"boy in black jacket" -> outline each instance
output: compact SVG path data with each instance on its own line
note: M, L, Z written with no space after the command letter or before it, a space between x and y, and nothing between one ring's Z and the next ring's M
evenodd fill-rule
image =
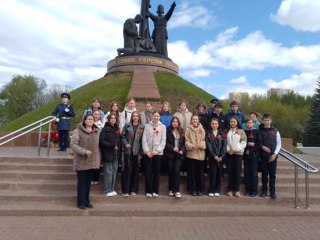
M246 190L246 195L251 197L255 197L257 195L258 187L258 170L259 156L261 140L259 132L259 130L254 128L254 124L252 120L248 119L244 122L246 122L247 130L245 130L245 131L247 138L247 147L245 148L244 157L244 175Z
M262 123L259 128L262 143L261 150L261 155L262 185L262 191L260 195L262 197L267 197L268 176L269 178L269 187L270 195L272 199L278 199L275 190L275 182L276 176L277 160L278 154L281 148L281 139L280 134L277 128L271 126L272 120L271 114L265 113L262 119Z

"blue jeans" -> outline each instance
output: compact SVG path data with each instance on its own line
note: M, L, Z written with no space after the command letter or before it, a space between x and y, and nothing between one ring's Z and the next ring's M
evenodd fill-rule
M108 193L114 191L116 177L118 165L118 160L113 161L115 162L104 162L103 176L104 180L104 186L103 193Z

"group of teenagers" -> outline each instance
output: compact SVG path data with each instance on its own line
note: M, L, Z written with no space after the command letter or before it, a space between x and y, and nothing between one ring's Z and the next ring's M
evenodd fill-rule
M73 151L74 161L73 167L77 174L77 207L84 210L93 207L89 198L91 186L99 181L100 175L100 164L103 164L103 194L109 197L116 196L115 185L119 162L121 162L121 191L124 198L138 194L139 172L142 166L145 179L145 194L147 198L154 198L159 196L160 171L164 168L168 176L168 194L180 199L180 177L181 171L187 172L187 189L191 196L201 196L206 193L210 197L220 197L223 166L226 165L228 180L228 186L227 196L241 197L240 188L242 165L244 163L244 180L246 192L246 196L255 197L258 193L258 166L261 172L262 191L259 196L266 197L269 191L271 199L276 199L275 182L276 177L277 157L281 147L281 139L278 129L271 125L272 119L271 114L265 113L262 117L262 123L259 122L257 113L252 111L247 119L239 109L237 101L232 101L226 114L221 113L223 107L217 99L211 99L212 106L208 109L203 101L197 105L194 114L187 109L187 103L183 101L179 104L177 111L172 113L169 102L164 102L160 111L153 109L152 103L147 102L143 112L137 112L135 100L132 98L127 101L124 109L121 113L117 102L112 102L109 111L105 114L101 109L101 103L98 99L94 99L90 108L83 112L82 122L76 127L71 138L70 146ZM68 101L71 95L65 93L62 97L62 105L67 105L67 113L71 113ZM209 182L209 188L205 189L205 171L207 171ZM59 143L59 150L63 151L67 143ZM54 111L53 115L59 120L59 111ZM66 113L60 105L62 111L61 116Z

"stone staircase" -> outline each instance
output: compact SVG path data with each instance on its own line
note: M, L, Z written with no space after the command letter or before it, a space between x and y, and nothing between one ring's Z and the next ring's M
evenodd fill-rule
M0 216L28 216L32 215L39 216L68 216L81 215L100 216L104 215L109 216L224 216L289 216L309 215L320 216L320 174L310 174L310 210L305 210L304 173L299 170L299 193L301 197L299 201L300 209L294 209L294 179L292 164L280 158L278 163L277 186L278 200L272 200L268 197L264 198L256 197L252 198L243 196L241 199L225 196L227 180L227 176L223 177L221 197L217 198L211 198L205 195L200 197L192 197L185 192L186 177L182 176L181 181L182 199L167 196L167 176L161 176L160 193L159 198L147 199L144 194L144 177L140 175L140 191L137 196L125 198L120 195L120 174L118 174L116 188L119 195L111 198L101 195L102 181L97 185L92 186L91 200L95 208L83 211L76 209L76 176L72 169L72 156L68 154L58 156L46 157L24 156L0 156ZM320 167L320 161L312 161L313 166ZM243 193L244 187L240 186Z

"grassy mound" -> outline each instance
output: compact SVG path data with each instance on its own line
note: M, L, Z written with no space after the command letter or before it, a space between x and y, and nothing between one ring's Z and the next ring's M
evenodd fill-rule
M72 119L73 126L74 126L81 121L83 111L88 108L89 108L93 98L97 97L102 101L103 107L103 111L108 112L110 104L114 99L118 101L122 110L130 88L133 72L118 72L109 74L104 77L97 80L93 81L70 92L71 97L70 104L72 104L76 112L76 117ZM179 102L184 100L191 106L189 110L194 112L194 107L198 102L202 100L208 103L213 96L201 89L179 77L174 74L158 72L155 75L156 80L162 100L165 100L171 103L173 110L177 107ZM27 125L51 114L56 105L60 103L61 99L56 99L56 100L40 107L7 124L1 128L1 131L12 131ZM141 101L144 99L137 99Z
M133 73L112 73L114 74L109 74L102 78L93 81L70 92L71 97L70 102L73 106L76 112L76 117L72 119L73 126L80 122L82 118L82 114L84 110L90 107L92 100L96 97L100 99L105 107L102 109L107 112L111 101L116 100L122 105L124 104L130 88ZM38 120L47 116L50 116L56 105L60 103L62 99L57 99L34 110L7 124L1 128L1 131L12 131L20 128Z

